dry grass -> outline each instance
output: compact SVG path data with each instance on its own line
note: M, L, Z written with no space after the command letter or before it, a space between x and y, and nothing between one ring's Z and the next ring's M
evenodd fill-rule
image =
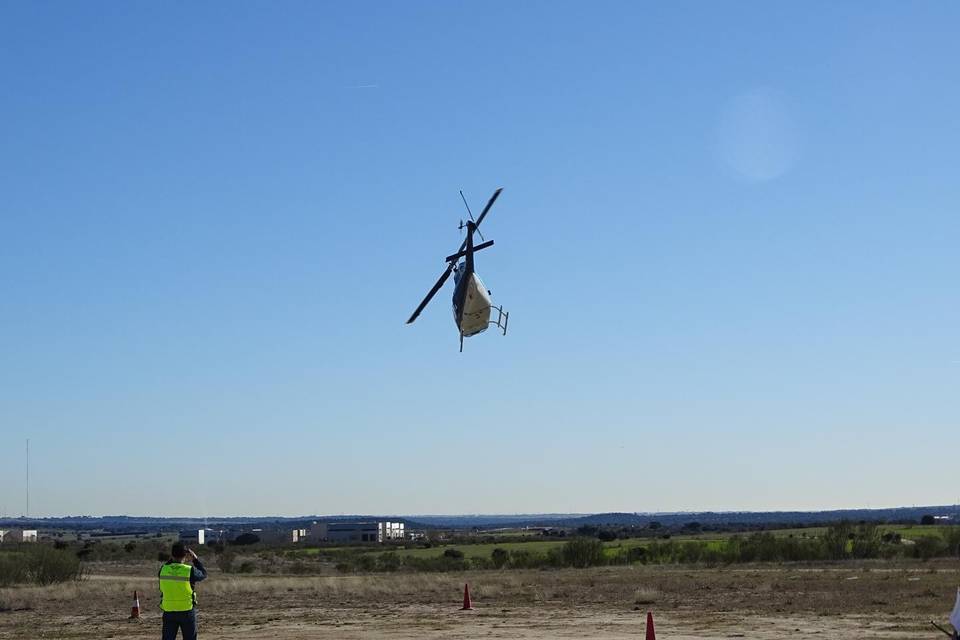
M668 617L668 624L689 626L690 637L729 637L752 625L765 629L778 619L794 626L772 629L763 638L777 639L793 634L793 627L815 620L826 625L817 637L845 638L876 637L904 639L922 637L928 620L943 618L952 607L959 575L954 560L934 563L805 565L764 565L730 568L663 567L611 567L583 570L523 571L481 571L458 574L383 574L355 576L314 576L228 575L215 572L199 588L201 610L209 639L263 638L264 624L278 630L273 640L394 637L409 639L467 637L450 632L467 618L456 616L465 581L469 583L478 612L469 614L475 637L516 630L519 637L564 637L621 638L637 632L643 618L636 611L648 608ZM113 574L102 567L80 583L0 589L0 640L27 638L89 639L113 636L137 640L156 637L156 628L126 624L133 589L140 590L144 616L155 623L159 614L155 567L144 566ZM868 618L899 635L885 635L865 632L862 626ZM620 620L626 631L595 633L611 620ZM542 635L523 635L535 627Z
M656 603L659 599L661 594L660 594L659 590L646 587L640 587L635 590L634 599L634 604L639 605L648 605Z
M219 574L198 585L198 592L205 598L252 594L262 594L272 596L289 593L326 600L353 599L360 601L375 600L379 598L431 597L435 595L455 593L463 589L464 577L452 574L426 573L422 574L387 574L327 577L293 576L244 576ZM40 599L51 602L68 603L81 598L92 598L110 600L131 597L135 590L142 594L152 594L157 591L156 578L110 577L99 575L81 581L57 584L46 587L20 587L0 589L0 609L30 608ZM520 588L523 581L519 575L506 572L502 574L488 574L483 578L496 576L495 580L485 580L471 589L475 597L492 598L511 593Z

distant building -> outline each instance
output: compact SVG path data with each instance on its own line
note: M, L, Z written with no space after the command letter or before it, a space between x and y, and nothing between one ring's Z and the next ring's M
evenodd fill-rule
M317 541L342 542L381 542L404 539L404 523L400 522L376 521L364 521L362 522L332 522L316 523L311 526L310 537Z
M292 542L295 543L306 540L310 532L311 531L307 529L302 528L298 529L292 529Z
M380 522L380 542L396 540L403 540L405 536L404 533L405 525L401 522Z
M258 537L260 542L269 543L281 543L290 541L290 533L287 529L283 528L275 527L260 527L245 529L242 533L249 533Z
M205 544L205 533L203 529L189 529L179 531L179 542L186 544Z
M15 529L11 529L7 530L0 530L0 543L23 543L38 542L38 530Z
M325 522L315 522L310 526L309 538L314 541L326 541L328 534L328 524Z
M192 544L203 545L216 543L225 539L225 531L205 528L195 529L181 530L179 534L179 541L185 544Z

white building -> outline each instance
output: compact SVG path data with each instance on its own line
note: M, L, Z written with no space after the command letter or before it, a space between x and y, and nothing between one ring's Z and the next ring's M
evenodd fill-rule
M404 540L404 523L400 522L391 522L385 521L379 523L380 527L380 542L395 540Z
M8 530L0 530L0 543L5 543L38 542L38 530L14 529L10 529Z
M344 542L375 542L382 543L386 541L400 540L404 539L404 523L400 522L376 521L364 521L362 522L326 522L313 524L310 530L310 537L317 541Z

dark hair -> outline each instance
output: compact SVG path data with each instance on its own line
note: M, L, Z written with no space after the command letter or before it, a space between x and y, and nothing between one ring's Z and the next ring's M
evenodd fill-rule
M172 545L171 554L173 558L183 558L186 554L186 549L185 545L181 542L177 542Z

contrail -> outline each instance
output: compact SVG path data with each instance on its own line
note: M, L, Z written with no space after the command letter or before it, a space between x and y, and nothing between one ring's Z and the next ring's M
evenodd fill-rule
M375 89L379 88L379 85L375 83L371 84L361 84L349 86L348 88L355 89Z

